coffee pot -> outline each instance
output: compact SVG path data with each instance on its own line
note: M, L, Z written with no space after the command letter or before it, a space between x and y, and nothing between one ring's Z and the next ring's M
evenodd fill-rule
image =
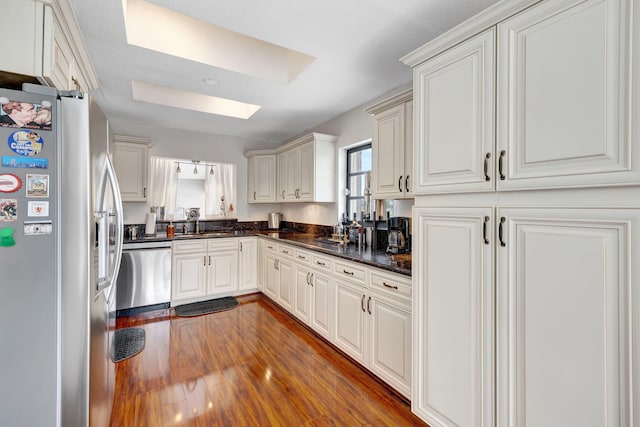
M388 244L386 252L392 254L397 254L410 253L410 218L404 217L393 217L388 219Z

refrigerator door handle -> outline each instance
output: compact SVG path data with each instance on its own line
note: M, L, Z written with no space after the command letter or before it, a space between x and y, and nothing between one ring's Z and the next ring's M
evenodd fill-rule
M107 155L105 163L106 165L106 171L114 201L115 214L115 257L114 262L111 266L111 271L108 277L111 285L115 284L119 271L121 262L123 246L124 220L122 201L119 187L113 164L109 155ZM112 291L110 297L115 294Z

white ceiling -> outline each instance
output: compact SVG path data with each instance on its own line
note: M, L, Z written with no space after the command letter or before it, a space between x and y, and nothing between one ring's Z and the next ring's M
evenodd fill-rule
M317 58L289 83L281 82L234 72L127 44L126 39L122 2L114 0L71 0L100 83L100 89L94 95L108 117L115 123L128 122L234 136L275 143L280 143L377 97L411 80L411 69L399 62L399 58L496 2L496 0L158 0L149 2L247 36L300 52ZM137 101L132 98L132 81L136 81L245 102L262 106L249 120L214 115ZM206 78L214 79L218 85L207 85L202 81Z

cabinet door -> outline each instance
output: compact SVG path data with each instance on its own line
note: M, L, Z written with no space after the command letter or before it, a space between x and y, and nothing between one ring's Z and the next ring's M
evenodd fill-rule
M630 63L631 21L629 17L632 2L624 0L574 0L541 3L499 24L498 29L499 63L498 110L498 152L502 158L504 179L498 181L498 189L548 188L640 182L638 137L631 134L631 78L638 75L637 64Z
M284 153L286 158L286 167L285 174L286 172L285 193L285 199L289 201L293 201L298 199L298 194L300 182L300 152L299 148L295 148L288 150Z
M373 196L383 198L395 198L402 197L404 193L404 161L405 115L404 104L400 104L374 116L373 121L372 157L373 165Z
M258 287L257 246L257 238L241 238L239 241L239 254L238 285L240 290L253 289Z
M336 280L335 311L335 331L334 342L337 346L362 364L366 364L368 355L366 351L368 341L367 336L366 308L367 300L366 289L359 286Z
M45 7L45 27L52 26L51 30L45 28L45 38L43 46L43 64L42 74L53 86L61 90L67 90L76 89L72 81L75 65L75 60L73 52L56 16L52 12L51 8ZM46 36L50 35L50 39Z
M114 142L113 161L123 201L146 201L147 171L148 146L144 144L121 142Z
M311 277L312 293L311 327L318 333L331 340L334 336L332 332L333 302L334 289L335 285L333 279L329 276L314 270Z
M278 299L279 304L286 309L291 312L293 311L293 306L294 290L295 286L294 282L295 278L294 273L295 275L293 264L290 260L280 257L279 259L278 266L280 279Z
M265 281L263 285L264 292L275 301L279 300L278 299L279 289L279 271L277 266L278 260L275 253L267 252L265 258Z
M175 301L205 296L206 266L206 253L189 253L187 254L174 254L172 258L172 295L171 300Z
M248 203L271 203L276 202L276 155L261 155L250 158L249 163L249 180Z
M413 118L414 112L412 99L409 101L405 102L404 125L404 175L405 173L404 182L404 198L414 198L413 189L413 181L414 177L413 166L413 122L414 124Z
M632 256L630 248L637 248L639 214L637 210L589 210L517 209L500 209L499 215L505 218L503 234L507 246L499 248L498 263L498 384L498 426L528 425L591 426L629 426L637 424L632 415L639 408L631 384L638 384L639 374L631 367L638 356L629 357L637 347L639 323L633 312L638 306L637 287L637 254Z
M412 400L412 410L432 426L490 427L494 425L494 383L493 258L493 243L491 222L492 208L454 208L446 209L416 208L414 212L414 259L419 259L413 279L414 297L413 304L414 346Z
M295 265L295 290L294 294L295 296L293 308L293 314L301 320L304 324L309 324L310 320L311 304L311 284L310 279L311 272L309 268L301 265Z
M288 159L287 152L282 152L277 155L277 194L277 201L283 201L287 200L286 196L287 192L287 183L288 163Z
M491 29L458 45L414 68L414 100L416 111L414 154L414 168L413 191L415 195L448 192L488 191L493 189L491 166L494 159L493 151L494 141L494 89L495 69L494 60L495 30Z
M369 368L380 377L407 397L411 398L411 366L412 362L411 319L411 310L410 306L374 295L370 295L371 299L367 301L367 314L369 315L370 347Z
M234 291L238 289L238 278L237 274L238 268L237 262L238 256L235 250L232 252L209 252L208 257L208 278L207 295L212 295Z
M300 165L300 176L298 188L298 199L304 201L311 201L314 199L315 179L315 144L313 141L305 144L299 147L300 153L299 157Z

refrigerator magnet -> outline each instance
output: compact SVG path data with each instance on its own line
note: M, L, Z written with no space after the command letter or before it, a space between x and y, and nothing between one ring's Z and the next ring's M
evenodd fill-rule
M0 192L6 193L10 193L18 191L22 186L22 180L17 176L13 174L7 174L0 174Z
M17 221L17 206L18 202L17 199L0 199L0 222Z
M42 235L52 234L52 220L46 221L25 221L23 225L23 231L25 236Z
M25 168L44 169L48 169L48 159L44 158L27 158L15 156L2 156L1 160L1 164L3 167L16 168Z
M20 130L11 133L8 138L8 147L14 152L19 155L28 157L37 155L43 150L44 141L40 135L36 131Z
M40 197L47 198L49 195L49 175L27 174L26 177L26 197Z
M28 201L28 210L27 217L45 217L49 216L49 201Z
M13 246L15 245L15 241L13 236L14 232L13 228L9 227L2 227L4 228L0 228L0 247L8 247Z
M18 101L11 100L5 97L0 97L0 127L5 127L52 130L52 105L50 101L44 99L41 104Z

